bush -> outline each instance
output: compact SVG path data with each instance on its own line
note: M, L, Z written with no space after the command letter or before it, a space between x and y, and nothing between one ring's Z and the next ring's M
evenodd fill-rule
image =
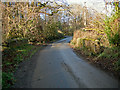
M114 67L115 65L115 69L116 71L120 71L120 59L115 63Z
M2 72L2 88L10 88L10 86L14 84L15 81L14 80L13 73L8 72L10 73Z
M105 27L104 31L106 34L110 44L116 46L120 46L120 37L119 33L120 35L120 30L118 18L120 18L120 10L116 8L118 8L118 7L117 3L115 7L116 10L114 11L115 13L109 18L107 17L104 22L105 22Z
M58 39L64 36L63 35L62 33L58 33L59 26L57 25L60 25L56 22L47 22L49 23L45 25L44 35L45 37L46 42L47 41L51 41L55 39Z

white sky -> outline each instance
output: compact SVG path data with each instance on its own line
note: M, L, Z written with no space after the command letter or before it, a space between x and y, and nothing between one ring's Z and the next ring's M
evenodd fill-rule
M104 0L65 0L70 4L79 4L84 5L84 2L86 2L86 6L89 7L90 7L98 11L98 12L102 12L105 13L105 4ZM109 7L107 8L110 13L112 10L111 6L107 6ZM110 1L115 1L113 0L105 0L109 2ZM119 1L120 1L120 0L119 0Z

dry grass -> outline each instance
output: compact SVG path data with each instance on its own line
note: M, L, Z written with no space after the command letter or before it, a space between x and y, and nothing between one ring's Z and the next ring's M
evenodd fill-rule
M110 47L109 44L109 43L105 34L103 33L99 33L98 31L92 30L76 30L74 33L73 39L71 43L74 44L75 47L81 47L79 48L86 47L88 48L95 53L98 53L100 51L101 47Z

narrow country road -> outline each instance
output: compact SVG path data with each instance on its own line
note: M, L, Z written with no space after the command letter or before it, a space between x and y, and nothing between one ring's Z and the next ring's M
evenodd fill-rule
M15 85L14 87L21 88L19 87L30 88L118 88L118 81L111 77L107 74L99 69L92 66L85 61L79 58L72 50L68 45L68 43L72 38L73 37L69 37L64 39L63 39L49 45L43 49L37 52L38 53L34 55L31 60L27 61L21 65L16 73L16 77L18 80Z

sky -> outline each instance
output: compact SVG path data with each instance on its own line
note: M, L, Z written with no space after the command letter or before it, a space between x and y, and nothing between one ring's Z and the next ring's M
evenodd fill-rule
M84 2L86 2L86 6L89 8L90 7L96 10L101 13L106 13L105 6L105 2L103 1L109 1L107 2L111 1L115 1L113 0L55 0L56 1L60 1L65 2L67 1L69 5L70 4L79 4L83 6L84 6ZM49 1L50 0L3 0L1 1L26 1L24 2L29 1ZM108 14L109 13L111 13L113 8L112 9L110 5L107 5ZM116 1L120 1L120 0L116 0ZM54 0L51 0L50 1L53 1L54 1Z
M105 13L106 13L105 7L105 3L104 0L65 0L70 4L79 4L84 5L84 2L86 2L86 6L89 7L90 7L98 11L98 12ZM108 12L110 12L111 14L112 9L110 5L109 4L107 8ZM105 0L109 2L110 1L115 1L113 0ZM120 1L120 0L119 0L119 1Z

